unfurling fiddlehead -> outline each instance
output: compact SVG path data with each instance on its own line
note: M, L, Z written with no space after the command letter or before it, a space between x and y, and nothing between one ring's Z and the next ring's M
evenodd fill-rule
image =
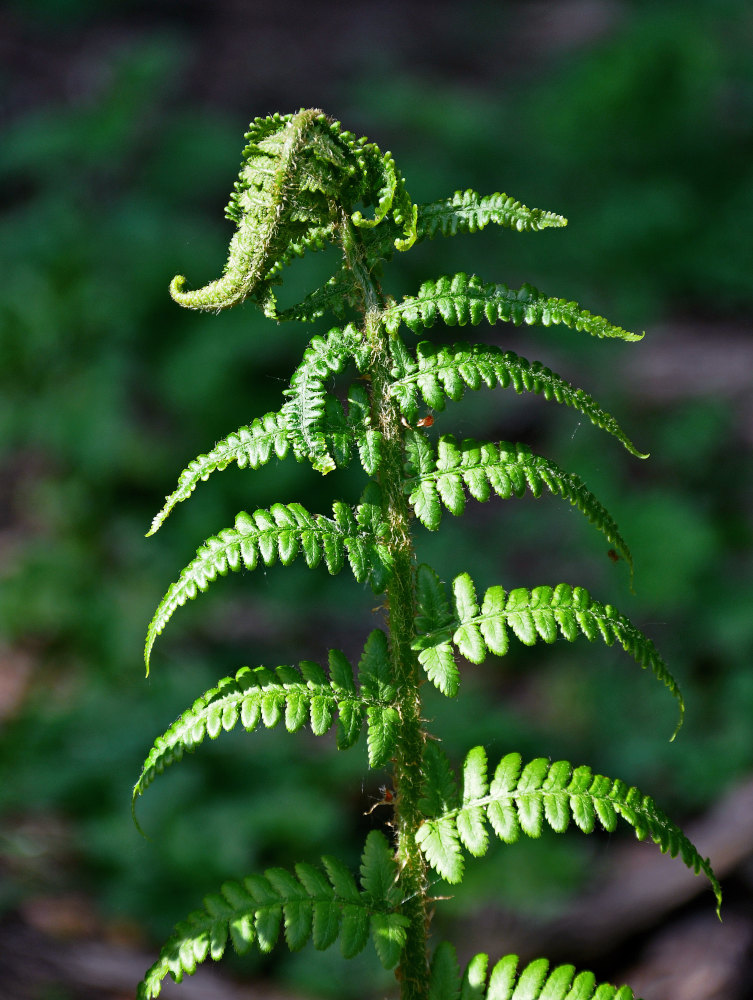
M375 208L375 218L364 218L359 211L353 214L353 224L365 227L376 226L390 212L400 232L394 244L405 250L415 240L415 213L390 154L382 155L374 145L345 132L318 110L303 110L294 115L255 119L247 132L240 173L225 213L237 225L223 276L200 290L184 291L185 277L176 275L171 285L171 294L179 304L190 308L214 311L235 305L248 297L272 310L274 300L269 286L279 283L281 267L310 249L320 249L335 240L339 212L343 208L350 212L359 201Z
M465 755L460 785L423 719L421 683L425 676L446 698L459 696L464 665L507 654L510 645L582 638L619 645L668 689L684 712L680 689L652 641L621 612L571 584L507 589L497 583L479 595L468 572L459 572L448 590L431 566L416 566L414 532L439 529L443 508L459 517L468 502L550 492L579 510L633 570L630 552L613 518L578 475L522 444L432 434L432 414L474 389L510 388L575 408L637 457L643 457L614 418L595 399L546 367L502 348L461 341L449 346L402 340L401 327L422 335L436 325L521 324L556 325L600 338L641 339L576 304L524 285L518 290L462 273L427 281L399 303L385 295L379 282L384 263L419 241L497 226L531 232L566 225L561 215L529 208L503 193L483 197L470 190L424 206L413 203L392 157L314 109L252 121L227 216L236 226L223 277L191 292L180 275L171 282L172 298L188 308L216 311L249 300L272 319L309 322L329 313L340 325L312 338L283 393L279 410L256 417L189 464L152 525L151 533L211 474L233 463L251 469L292 456L322 474L337 472L357 455L367 483L359 503L334 502L331 515L311 511L295 501L237 514L233 524L207 539L167 591L149 625L145 653L148 668L154 643L177 609L228 572L302 560L335 575L348 565L356 581L383 595L384 627L371 631L356 668L339 650L330 651L327 671L318 664L243 667L201 695L153 745L133 792L134 804L164 770L209 739L242 726L249 734L262 725L323 735L336 726L338 749L348 750L366 733L369 766L391 768L391 838L373 830L364 843L359 886L349 869L333 857L228 882L176 928L139 988L142 1000L157 996L167 973L179 980L207 958L220 959L230 939L237 950L271 949L282 935L293 951L311 940L321 950L339 940L344 958L353 957L371 937L383 967L394 970L405 1000L631 1000L631 990L596 984L593 975L538 960L519 970L516 956L502 957L487 976L488 956L476 954L462 975L451 945L430 946L430 868L451 884L463 878L463 849L477 858L486 853L490 830L505 843L574 825L584 833L614 829L619 819L709 880L719 902L721 891L709 864L650 798L622 781L593 774L589 767L537 758L527 764L510 748L488 778L486 750L476 745ZM334 274L296 304L279 312L273 290L294 258L334 244L343 254ZM332 391L332 376L350 372L354 380L342 399Z

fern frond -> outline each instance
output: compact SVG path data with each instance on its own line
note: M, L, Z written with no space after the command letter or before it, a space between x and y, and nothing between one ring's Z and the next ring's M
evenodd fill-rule
M157 531L176 505L190 496L200 481L205 481L214 471L221 471L234 462L240 467L259 468L275 457L282 460L288 454L290 442L285 415L281 412L270 412L234 432L218 443L210 452L197 456L179 475L177 487L166 499L163 507L154 518L148 536L152 535Z
M367 221L356 211L353 218L360 226L374 226L388 216L397 230L392 246L406 250L415 239L416 211L390 153L382 154L376 145L355 137L315 108L288 115L275 115L254 120L247 131L239 176L226 211L227 219L237 224L222 277L198 290L185 291L185 277L175 276L169 290L176 302L189 308L216 311L250 298L262 306L269 317L277 313L271 287L279 282L283 267L309 250L319 250L337 241L338 214L341 208L350 213L357 203L376 206L375 218Z
M439 236L453 236L459 233L474 233L483 229L490 223L519 231L537 231L547 228L567 226L567 220L559 214L535 208L530 208L502 192L483 197L471 189L464 191L456 191L452 197L418 206L418 240Z
M164 506L154 518L147 536L154 534L161 526L176 505L190 496L201 481L206 481L213 472L221 471L234 462L241 468L258 469L275 458L281 460L290 453L292 439L299 448L292 451L299 463L313 456L306 452L300 429L295 434L288 426L289 414L284 410L269 413L240 428L221 441L207 454L198 456L181 472L176 489L166 497ZM329 394L324 396L322 413L318 420L315 441L320 445L338 468L346 467L350 462L353 446L357 445L362 465L368 475L375 475L381 459L381 433L370 426L371 419L367 396L363 386L356 384L349 389L347 415L339 400Z
M386 585L391 563L390 554L380 540L379 529L375 529L372 509L353 508L340 502L334 502L332 519L308 513L300 504L276 504L267 510L260 509L251 514L242 511L236 518L235 525L208 539L197 551L196 556L166 593L149 625L145 647L145 660L148 672L152 647L176 609L206 590L212 581L231 570L254 569L260 558L264 565L272 565L278 560L287 566L301 553L310 569L316 567L323 558L329 572L334 575L342 569L346 554L352 571L358 583L368 580L375 592L381 592Z
M460 272L452 276L445 276L422 284L416 296L408 296L384 312L385 327L390 334L395 334L402 323L415 332L432 327L438 319L450 326L470 324L476 326L484 319L491 324L501 321L509 321L516 325L562 325L602 338L616 338L635 342L643 338L610 323L604 318L592 314L574 302L548 296L526 283L518 290L512 290L503 284L485 283L477 276Z
M342 267L323 285L311 292L300 302L282 311L276 311L273 318L279 321L313 322L329 312L341 320L345 315L347 306L357 306L359 294L352 275L347 268Z
M467 388L476 389L511 386L518 394L528 391L573 408L587 417L592 424L615 437L635 457L646 458L634 445L611 414L606 411L584 390L578 389L540 362L531 362L512 351L504 351L493 345L471 345L465 342L458 342L448 347L422 341L416 346L415 359L396 336L391 343L395 377L390 389L407 420L412 423L417 419L419 397L434 410L443 411L447 397L454 402L462 398Z
M300 181L308 173L314 176L321 161L331 163L331 175L337 174L345 186L355 170L344 147L337 151L338 139L329 131L326 118L316 110L303 110L295 115L276 115L252 122L246 135L247 144L243 150L241 169L225 215L238 226L231 242L223 277L193 292L184 291L185 278L175 277L169 289L175 301L189 308L215 310L229 307L252 295L263 299L265 278L270 270L289 249L291 243L305 242L312 230L318 236L322 227L332 223L327 198L323 192L304 188Z
M416 839L428 861L443 878L452 883L460 882L464 873L461 845L475 857L482 857L488 849L487 821L503 843L515 843L522 834L538 839L546 825L563 834L572 822L584 833L593 833L598 821L606 832L614 832L619 817L633 828L639 840L650 839L672 857L679 856L686 866L697 874L703 872L709 880L717 900L717 912L721 904L721 889L708 860L703 858L677 825L671 822L650 797L621 781L594 774L588 766L572 767L571 763L538 758L523 766L520 754L510 753L501 759L490 782L487 778L487 755L483 747L477 746L468 753L463 766L462 794L458 795L456 784L449 807L438 811L426 819L416 832ZM430 755L444 757L443 752L433 743L427 750ZM443 785L443 797L447 799L446 778ZM430 784L432 771L428 769L426 783ZM424 801L432 802L429 790Z
M188 752L192 752L207 738L214 740L222 733L232 731L239 723L250 733L261 725L273 729L282 719L288 732L297 732L308 722L314 735L325 735L337 719L337 747L346 750L357 742L367 717L369 762L371 768L382 766L394 752L399 719L394 707L395 691L390 678L390 667L386 638L383 632L375 629L368 638L359 664L359 691L356 685L352 666L340 650L329 651L329 678L317 663L302 660L297 668L290 666L242 668L232 677L225 677L198 698L154 743L145 761L133 791L132 808L156 778Z
M363 337L355 327L349 324L345 329L334 328L325 337L315 336L304 352L303 359L291 378L290 387L283 392L288 398L281 411L285 419L288 436L298 457L308 458L316 470L324 474L335 469L336 464L328 450L325 430L322 424L325 411L326 390L325 383L332 375L341 373L350 359L354 358L359 366L366 364Z
M567 220L556 213L529 207L504 194L496 193L485 197L472 190L456 191L451 198L416 205L416 243L439 236L452 236L458 233L471 233L482 230L486 225L493 224L522 231L537 231L546 228L567 226ZM390 260L395 248L394 242L398 235L398 228L392 220L387 219L378 229L364 234L368 259L377 261Z
M474 956L468 964L462 977L454 948L447 942L440 942L432 958L429 996L430 1000L637 1000L629 986L615 987L608 984L598 984L592 972L577 973L573 965L562 965L549 972L549 962L545 959L536 959L518 971L518 955L506 955L494 965L487 985L488 955L481 953Z
M382 156L376 151L374 155L369 156L369 163L375 176L372 187L376 189L376 210L373 218L364 218L361 212L357 211L352 214L351 219L354 225L359 228L372 228L377 226L386 216L393 203L398 181L397 170L392 154L388 151ZM370 145L367 149L370 153L376 148Z
M492 492L501 497L521 496L528 490L538 499L545 488L569 501L597 527L625 560L632 571L632 557L612 517L587 488L577 475L566 472L546 458L533 454L527 446L520 444L481 442L466 438L458 445L453 435L443 435L438 439L436 451L427 436L417 431L407 433L406 445L407 465L406 490L417 517L428 530L436 530L440 525L442 504L454 515L462 514L466 503L465 489L475 499L481 502L488 500Z
M445 589L429 566L418 567L417 582L418 615L416 620L417 634L413 647L432 682L445 693L457 691L458 673L450 645L454 645L463 657L473 663L481 663L489 652L502 657L508 651L510 631L524 645L534 645L539 639L551 644L560 636L572 642L581 635L592 641L600 636L607 646L617 642L644 669L648 669L663 683L678 702L679 718L673 739L682 724L684 704L679 687L652 642L612 605L604 605L591 598L585 588L559 584L555 587L517 588L507 592L499 585L486 590L480 608L473 583L468 573L459 574L453 582L454 616L445 615L446 598L440 615L433 610L438 606L437 594ZM422 603L426 593L431 593L430 612Z
M339 937L342 954L347 959L362 951L371 935L381 964L389 970L398 963L406 934L407 918L396 911L401 897L396 886L397 866L384 834L373 830L367 837L362 858L360 890L351 872L334 857L322 857L324 870L303 863L295 865L295 874L281 868L270 868L262 875L250 875L241 882L226 882L218 893L206 897L203 907L178 924L138 988L138 1000L150 1000L160 995L162 982L168 974L178 983L208 957L217 962L224 954L229 939L241 955L255 945L263 953L273 949L282 929L287 946L293 951L301 949L310 939L319 951L330 947Z

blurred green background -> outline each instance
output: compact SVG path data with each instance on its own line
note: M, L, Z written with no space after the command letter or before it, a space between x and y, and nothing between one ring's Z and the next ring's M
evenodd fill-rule
M291 461L254 473L233 469L211 479L148 541L143 534L184 465L230 431L280 404L280 393L310 335L328 328L274 327L250 306L216 317L182 312L166 295L173 274L185 273L192 288L219 275L232 227L222 218L248 119L316 105L393 152L415 201L428 201L464 187L507 193L570 218L568 229L527 236L499 230L420 246L389 266L385 287L398 296L437 274L463 270L515 286L526 281L648 334L637 346L597 342L564 330L478 329L479 336L540 360L595 395L652 458L642 464L568 410L504 392L472 394L437 417L436 431L525 441L583 477L616 517L637 563L633 596L626 568L608 560L604 541L568 506L553 500L469 506L462 521L446 515L438 536L419 535L419 553L446 576L471 568L479 585L528 586L567 579L618 605L656 641L686 694L688 722L675 744L673 699L618 652L581 643L531 650L467 671L459 701L428 708L453 757L484 740L497 757L509 749L584 762L645 789L677 819L693 818L753 771L753 622L750 575L753 348L753 16L748 2L466 2L351 4L330 8L288 0L278 3L15 0L0 13L2 128L0 147L0 762L0 933L20 922L55 940L101 939L150 952L176 921L226 877L331 851L355 863L382 776L368 774L363 748L339 756L329 741L271 732L225 736L176 767L145 795L139 816L153 840L142 840L129 819L129 793L152 741L203 690L241 665L323 659L331 645L358 656L375 601L350 580L294 567L226 579L180 614L158 647L146 683L140 655L146 624L169 583L205 537L232 523L236 511L296 499L315 510L361 489L358 469L324 479ZM440 927L481 907L524 910L533 921L561 911L605 850L601 840L549 837L472 864ZM263 976L306 995L378 996L389 988L367 954L361 966L372 985L366 992L336 955L288 957L281 948L271 959L239 962L234 973ZM283 295L302 296L331 261L312 259L289 268ZM63 982L55 994L20 984L10 996L70 1000L97 995Z

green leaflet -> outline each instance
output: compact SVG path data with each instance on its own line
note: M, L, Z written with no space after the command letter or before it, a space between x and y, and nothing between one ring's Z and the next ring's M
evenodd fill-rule
M474 663L481 663L488 652L502 657L508 650L510 633L525 645L533 645L540 640L550 644L560 637L573 641L581 635L592 641L600 636L607 646L616 642L644 669L648 669L663 683L679 703L679 719L672 740L682 724L684 703L678 686L652 642L612 605L604 605L592 598L584 588L560 584L555 587L517 588L507 592L500 586L489 587L479 608L474 585L468 573L460 574L453 582L455 611L451 618L432 612L440 603L443 586L430 567L420 567L419 572L425 583L418 596L417 636L413 645L424 665L440 654L444 656L451 642L462 656ZM422 595L430 595L429 612L424 609ZM445 682L452 669L448 665L439 680ZM438 688L444 690L435 678L429 676Z
M428 745L424 758L422 796L418 803L422 813L430 817L454 810L458 803L457 782L447 757L434 743Z
M467 388L474 389L511 386L518 394L528 391L578 410L595 426L614 436L636 457L647 458L647 454L639 452L612 415L605 411L589 394L575 387L551 370L538 362L531 363L511 351L503 351L496 346L476 345L460 342L449 347L437 346L427 341L420 342L416 347L414 360L407 348L395 336L391 344L395 376L391 390L408 422L413 423L418 417L419 396L431 409L443 411L447 399L454 401L461 399Z
M297 669L290 666L242 668L232 677L225 677L203 694L156 740L145 761L133 791L132 807L159 774L194 750L207 738L214 739L240 725L249 732L261 725L271 729L283 721L288 732L296 732L309 722L314 735L324 735L337 720L337 749L347 749L358 741L367 714L370 767L382 766L394 752L398 729L394 703L395 689L388 681L390 669L385 634L376 630L368 638L359 666L360 692L356 686L352 665L338 649L329 651L329 678L319 665L311 661L301 661Z
M153 644L177 608L207 589L212 581L231 570L254 569L260 561L267 566L279 561L286 566L302 553L308 567L313 569L323 558L329 573L336 574L343 568L346 556L357 582L369 581L376 593L383 590L389 574L389 556L380 541L379 529L358 520L363 513L361 507L354 511L346 504L334 502L332 519L310 514L299 504L275 504L268 510L260 509L251 514L241 512L236 518L235 526L208 539L197 551L196 556L165 594L148 628L145 650L147 672Z
M480 442L468 438L458 444L452 435L442 435L435 449L424 433L408 432L406 443L407 464L406 490L417 517L428 530L436 530L440 525L442 505L454 515L461 515L465 508L465 490L480 503L488 500L492 492L503 498L523 495L528 489L535 498L540 496L545 488L569 501L597 527L625 560L632 572L632 557L611 516L575 474L566 472L550 460L533 454L527 446L519 444Z
M381 832L373 831L367 838L360 867L360 881L365 895L375 904L382 903L394 909L401 905L401 895L396 878L396 864L393 852ZM407 917L393 912L374 912L371 916L370 925L373 942L382 965L389 970L398 964L406 936Z
M249 876L241 882L226 882L218 893L205 898L203 908L192 913L176 927L138 989L138 1000L150 1000L160 994L162 982L168 974L178 983L208 957L217 962L224 953L229 939L240 954L256 945L263 952L273 949L282 930L289 949L299 951L310 939L318 950L328 949L339 937L342 954L349 958L362 951L371 935L380 960L386 969L397 965L404 941L407 918L395 911L400 898L395 885L397 868L390 848L383 834L373 830L367 837L362 858L360 890L348 869L333 857L323 857L324 871L305 864L295 865L295 875L281 868L270 868L262 875Z
M457 1000L460 995L460 969L454 947L447 942L440 942L432 956L430 967L429 986L429 1000Z
M482 953L474 956L469 962L461 979L459 966L454 948L447 942L440 942L432 959L430 974L430 1000L636 1000L632 991L626 985L619 988L606 984L598 984L593 974L589 972L577 973L573 965L561 965L550 971L547 959L536 959L518 971L518 955L508 955L499 960L492 969L487 986L488 955Z
M416 296L406 296L402 302L391 307L384 314L385 325L390 334L395 334L402 323L415 332L432 327L438 319L450 326L470 324L476 326L484 319L491 324L501 321L509 321L516 325L562 325L602 338L617 338L629 341L641 340L640 336L618 327L580 307L577 303L547 296L527 283L517 290L512 290L503 284L485 283L477 276L461 272L453 276L445 276L423 283Z
M436 805L417 832L416 839L429 862L445 880L456 884L463 879L463 859L461 845L477 858L486 853L488 843L485 822L504 843L515 843L523 835L538 838L546 825L558 833L564 833L572 820L583 833L592 833L598 823L608 832L614 831L619 817L633 828L638 839L650 839L665 853L678 857L697 874L703 872L709 880L717 901L717 913L721 904L721 889L708 860L702 857L680 829L661 812L650 797L620 781L593 774L587 766L574 767L566 761L551 762L543 757L533 760L523 767L520 754L510 753L500 761L491 780L487 781L487 757L483 747L474 747L465 759L461 792L458 796L457 785L448 793L449 763L436 764L426 773L424 802ZM436 809L437 796L431 787L438 770L442 775L440 799L449 801L450 808ZM431 756L444 757L443 751L432 744Z
M423 564L418 567L416 577L416 602L417 606L416 635L412 648L418 652L418 659L430 680L442 693L452 698L458 693L460 677L451 644L454 627L454 620L447 601L444 587L432 569Z
M393 756L400 729L400 719L395 705L396 695L389 655L387 636L380 630L374 630L368 638L359 663L359 676L362 696L370 701L367 711L367 741L370 767L383 766Z

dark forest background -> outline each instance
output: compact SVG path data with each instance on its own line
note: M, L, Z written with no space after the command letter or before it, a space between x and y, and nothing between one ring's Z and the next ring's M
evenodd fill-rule
M329 742L275 732L223 736L160 780L139 809L150 842L130 822L129 793L152 741L203 690L241 665L322 659L331 645L358 656L374 601L349 580L299 568L229 578L181 614L157 649L147 683L140 658L145 626L164 591L204 538L230 524L237 510L297 499L322 510L336 494L358 495L358 473L324 481L294 462L214 477L148 541L143 535L181 468L231 430L280 405L280 392L314 328L273 326L249 306L218 317L189 314L170 302L166 284L178 272L194 287L219 275L232 227L222 218L250 118L316 105L393 152L415 201L429 201L463 188L502 192L569 217L569 228L530 236L497 230L422 246L390 266L386 288L396 296L441 273L464 270L515 286L526 281L648 334L637 346L596 342L563 330L479 329L479 336L539 359L597 396L652 458L640 463L569 411L509 393L473 394L441 415L442 430L527 442L581 475L613 512L636 558L636 593L598 535L568 505L549 500L476 506L420 543L420 554L448 576L469 567L481 586L571 581L616 604L655 640L685 691L688 722L673 744L673 699L618 652L581 643L529 650L466 672L459 701L428 706L451 755L484 740L495 753L561 756L639 785L690 831L721 873L728 898L720 925L703 882L629 837L549 837L489 852L436 917L437 931L454 938L464 959L477 950L570 959L631 985L648 1000L735 1000L750 996L753 874L753 624L751 578L753 322L753 12L747 0L367 3L15 0L0 10L0 942L0 994L10 1000L113 1000L128 996L173 924L226 877L331 851L355 863L382 775L369 775L363 750L338 755ZM382 997L391 989L368 952L355 965L307 950L292 958L281 948L269 958L229 962L163 994L169 997ZM291 300L309 286L317 261L297 263L286 276Z

